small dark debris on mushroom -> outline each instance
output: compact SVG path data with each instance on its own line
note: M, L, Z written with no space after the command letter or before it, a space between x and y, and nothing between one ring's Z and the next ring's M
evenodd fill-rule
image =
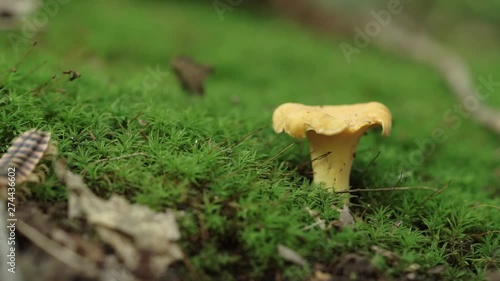
M170 64L174 71L183 89L189 93L194 94L203 95L205 92L204 84L207 77L214 72L213 66L200 64L187 57L179 56L172 59Z

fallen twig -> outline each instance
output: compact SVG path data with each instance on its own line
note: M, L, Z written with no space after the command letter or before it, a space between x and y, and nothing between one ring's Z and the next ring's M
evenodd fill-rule
M398 186L400 183L403 177L403 171L401 171L400 174L399 178L397 182L394 186L394 188Z
M416 34L395 25L390 25L385 28L383 33L374 40L375 44L384 49L394 52L398 52L415 60L428 65L438 71L443 77L451 91L462 104L469 99L474 100L477 105L474 109L469 109L466 105L464 107L476 121L498 134L500 134L500 111L494 109L484 104L480 99L476 97L476 88L471 78L470 71L464 60L447 48L441 45L426 34Z
M423 201L419 204L417 208L421 207L422 206L428 201L437 195L441 193L448 188L452 181L450 180L447 184L438 190L437 190L431 194Z
M143 113L141 110L140 112L129 121L128 124L131 124L139 118Z
M321 160L325 158L331 154L333 152L329 151L311 160L309 163L313 163L312 162Z
M238 146L240 144L246 139L251 136L263 130L264 128L265 127L261 127L254 131L249 133L248 134L244 136L233 145L230 149L231 150Z
M48 86L50 82L52 82L56 77L57 79L57 75L53 74L55 75L52 75L50 79L49 79L41 85L34 89L29 92L31 93L40 93L44 88Z
M369 168L376 160L380 155L381 153L382 152L378 151L377 155L371 160L361 173L360 177L364 177L363 176L365 173Z
M16 70L20 66L22 62L24 62L29 55L30 55L34 48L38 43L37 41L34 41L31 45L27 51L14 67L13 69Z
M415 187L397 187L385 188L365 189L354 189L343 191L337 191L334 193L340 193L338 194L347 193L368 192L377 192L392 191L396 191L415 190L428 190L437 191L435 188L423 186L419 186Z
M291 144L286 147L273 156L261 165L261 167L262 167L266 165L273 160L290 148L298 143L299 142L295 142Z

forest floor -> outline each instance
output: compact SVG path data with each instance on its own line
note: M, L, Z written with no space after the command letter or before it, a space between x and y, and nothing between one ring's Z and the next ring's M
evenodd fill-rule
M51 132L53 142L73 173L81 175L92 192L105 199L117 193L135 204L143 204L156 211L170 209L176 212L181 237L177 242L187 258L170 266L168 276L182 280L323 280L467 280L479 280L500 266L500 166L499 137L479 126L459 109L463 105L450 94L441 77L423 66L367 47L347 62L339 46L343 38L321 38L285 20L254 15L236 10L220 18L215 10L191 3L114 1L74 1L63 6L38 35L13 42L5 35L0 41L0 152L5 153L15 137L32 128ZM364 189L425 186L439 190L391 190L353 193L350 208L356 220L354 226L342 226L338 209L342 207L340 196L313 184L308 142L273 132L271 122L273 110L282 103L295 102L311 105L327 105L361 103L379 101L391 110L393 118L392 134L384 139L378 129L371 130L361 139L351 173L351 189ZM91 243L102 243L89 224L67 218L67 189L50 169L42 183L27 184L32 194L16 209L21 217L33 207L47 214L52 224ZM205 96L189 95L180 86L168 62L180 54L215 68L205 83ZM480 53L461 45L457 47L470 65L478 86L485 80L500 81L500 52L486 45ZM483 87L490 93L484 103L500 108L500 87ZM299 262L288 262L279 245L305 259ZM61 72L72 69L82 76L72 81ZM20 255L28 256L30 247L24 246Z

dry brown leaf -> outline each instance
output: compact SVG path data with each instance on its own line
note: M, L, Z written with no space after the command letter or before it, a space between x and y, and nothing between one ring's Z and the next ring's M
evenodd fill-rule
M157 277L164 273L170 264L183 258L182 249L174 242L180 239L180 233L173 212L169 211L161 213L157 213L144 206L131 204L121 196L113 195L108 201L98 197L85 185L81 177L67 170L63 161L57 161L54 167L61 182L65 183L69 189L68 199L69 203L69 218L82 217L95 227L97 232L103 241L111 245L129 269L139 275L149 278Z
M171 66L176 74L179 81L183 89L188 92L200 95L204 95L204 85L205 81L209 74L213 73L213 67L206 65L202 65L195 62L190 58L186 57L176 57L171 60Z
M287 261L303 266L307 266L307 261L297 253L293 250L283 245L278 245L278 252L281 257Z

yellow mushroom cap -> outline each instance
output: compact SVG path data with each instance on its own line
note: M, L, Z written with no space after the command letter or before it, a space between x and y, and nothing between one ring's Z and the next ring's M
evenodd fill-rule
M350 105L320 106L311 106L295 103L287 103L280 106L274 111L273 118L273 127L276 133L280 133L284 131L291 136L295 138L306 138L306 131L315 131L317 134L329 136L336 135L344 132L349 133L353 133L365 128L380 125L382 128L382 135L386 136L390 134L392 123L392 116L388 108L383 104L376 102L363 103Z

